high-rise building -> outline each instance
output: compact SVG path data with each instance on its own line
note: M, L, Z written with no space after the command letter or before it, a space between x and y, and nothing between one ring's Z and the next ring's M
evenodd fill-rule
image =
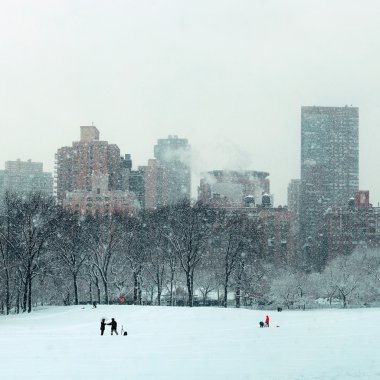
M300 196L301 180L299 179L292 179L288 186L287 197L287 203L288 209L293 215L294 222L293 227L294 225L294 231L293 231L297 236L299 232L299 214L300 200Z
M125 156L120 158L120 171L119 188L120 190L127 191L129 190L129 185L132 168L132 162L131 155L129 154L125 154Z
M318 235L323 225L323 216L327 207L338 207L347 203L350 198L358 191L359 181L359 146L358 142L359 110L355 107L313 107L302 107L301 114L301 176L300 199L300 237L301 249L308 251L312 250L311 246L319 240Z
M167 169L168 183L168 200L169 204L174 204L184 199L190 199L191 193L191 147L189 144L187 139L182 139L175 135L176 136L170 136L166 139L158 139L157 145L154 146L154 157L158 160L161 165Z
M139 169L137 170L132 170L130 171L128 181L129 191L134 193L139 203L141 208L144 209L145 207L145 184L144 171Z
M322 183L325 190L325 195L333 205L345 204L349 198L353 196L358 190L359 182L359 146L358 141L359 111L357 107L302 107L301 116L301 180L306 180L315 167L320 168L320 171L324 173L324 176L318 179Z
M287 205L289 210L293 212L298 214L299 203L300 191L300 187L301 183L300 179L292 179L288 186L287 197Z
M214 202L215 201L230 207L239 207L246 206L247 202L254 206L261 203L262 197L264 193L269 193L269 173L256 171L242 171L220 170L209 171L201 174L200 185L198 189L198 199L205 203Z
M26 193L29 192L40 192L49 195L53 195L53 177L51 173L43 172L43 163L37 162L32 162L31 160L25 161L18 160L14 161L5 161L5 170L0 170L0 196L4 194L6 191Z
M143 193L144 197L143 202L143 207L147 209L153 209L162 206L168 205L169 197L168 170L163 166L158 161L154 159L148 160L148 165L144 166L139 166L138 172L142 174L143 181L144 187ZM135 180L138 178L134 173L133 179ZM138 192L139 188L137 186L136 191ZM133 184L137 184L136 180ZM136 197L139 198L139 195Z
M118 146L114 144L110 144L106 141L99 141L99 130L94 126L81 126L81 137L79 142L73 142L71 147L63 147L59 149L56 154L56 193L59 201L63 201L67 192L71 192L75 190L81 190L92 191L92 179L93 175L99 175L103 174L108 176L108 190L121 190L123 186L122 182L120 152Z

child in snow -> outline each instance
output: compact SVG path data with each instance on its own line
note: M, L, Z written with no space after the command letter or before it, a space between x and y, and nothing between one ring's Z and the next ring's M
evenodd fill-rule
M117 328L117 323L114 318L112 318L110 323L106 324L109 325L111 325L111 334L112 336L114 331L116 334L117 335L118 335Z
M104 333L106 322L105 324L105 319L103 319L102 318L100 327L101 333L102 336Z
M259 322L260 328L264 328L264 322L262 321Z
M270 320L268 315L266 315L265 324L266 327L269 327L269 324Z

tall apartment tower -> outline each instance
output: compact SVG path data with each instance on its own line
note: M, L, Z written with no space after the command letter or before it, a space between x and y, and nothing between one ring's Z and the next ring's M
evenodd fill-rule
M359 143L358 139L359 119L359 109L355 107L324 107L309 106L301 108L301 176L300 199L300 235L302 247L307 247L321 240L320 232L323 222L323 214L328 207L338 207L347 204L350 198L354 196L359 187Z
M189 144L187 139L182 139L175 135L174 136L170 136L166 139L158 139L157 145L154 146L154 157L158 160L161 165L167 169L168 189L168 204L174 204L184 199L190 199L191 193L191 147Z
M287 202L288 210L292 213L293 217L293 224L294 232L297 236L299 233L299 220L300 212L299 214L300 202L300 196L301 180L299 179L292 179L288 186L287 193Z
M359 111L357 107L302 107L301 116L301 180L304 181L317 170L323 172L324 176L319 179L325 189L325 195L330 201L332 205L337 205L346 204L348 199L353 196L358 191L359 179L359 146L358 139Z
M168 170L163 166L155 159L148 159L148 165L138 167L138 172L142 174L143 182L144 186L143 193L144 198L142 203L142 207L146 209L154 209L158 207L164 206L168 204ZM140 194L137 194L138 199ZM137 188L137 193L139 193Z
M108 188L110 191L119 189L123 186L120 184L121 178L120 151L117 145L108 143L107 141L99 141L99 130L94 126L81 126L80 142L73 142L71 147L63 147L59 149L56 154L56 193L59 201L64 201L67 192L71 192L75 190L79 190L92 191L92 179L94 175L108 175Z

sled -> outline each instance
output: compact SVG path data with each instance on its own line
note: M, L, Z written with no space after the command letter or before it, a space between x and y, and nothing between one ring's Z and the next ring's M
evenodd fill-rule
M127 336L128 335L126 330L125 332L122 325L121 334L123 336Z

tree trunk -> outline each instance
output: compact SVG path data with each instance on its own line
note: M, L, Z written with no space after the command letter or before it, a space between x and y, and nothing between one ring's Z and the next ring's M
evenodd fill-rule
M10 281L9 270L7 267L5 272L6 274L6 298L5 303L6 311L6 315L9 315L10 311Z
M223 303L223 307L226 308L227 308L228 296L228 287L227 282L226 282L223 287L224 287Z
M138 304L138 277L137 273L133 273L134 285L134 296L133 300L135 305Z
M173 306L174 304L173 290L174 286L174 272L171 273L170 284L170 306Z
M161 283L160 279L161 281L159 270L157 272L157 302L160 307L161 303L161 298L162 288Z
M346 308L347 304L347 298L345 294L341 293L342 294L343 302L343 308Z
M188 273L187 276L187 280L188 298L188 306L193 307L193 284L192 277L190 273Z
M138 297L138 304L141 305L142 305L142 291L140 282L139 282Z
M92 289L92 283L90 279L89 284L89 293L90 303L93 304Z
M24 290L22 306L22 311L25 312L26 312L27 308L27 304L28 290L28 281L26 277L24 285Z
M107 304L108 306L109 302L108 289L108 284L106 280L103 280L104 292L104 296L105 304Z
M75 305L78 305L79 304L78 293L77 276L76 274L73 274L73 278L74 292L74 299Z
M29 314L32 310L32 280L31 276L29 276L28 281L28 312Z
M236 308L240 308L241 304L241 289L242 277L244 269L244 263L242 260L239 265L239 267L237 276L237 280L236 297Z
M236 291L236 308L240 308L241 304L241 291L240 284L238 284Z
M20 310L20 291L18 288L17 292L16 305L16 314L19 314Z
M101 292L99 284L99 280L97 276L95 274L94 278L95 276L95 285L97 294L98 304L102 303L101 302Z

